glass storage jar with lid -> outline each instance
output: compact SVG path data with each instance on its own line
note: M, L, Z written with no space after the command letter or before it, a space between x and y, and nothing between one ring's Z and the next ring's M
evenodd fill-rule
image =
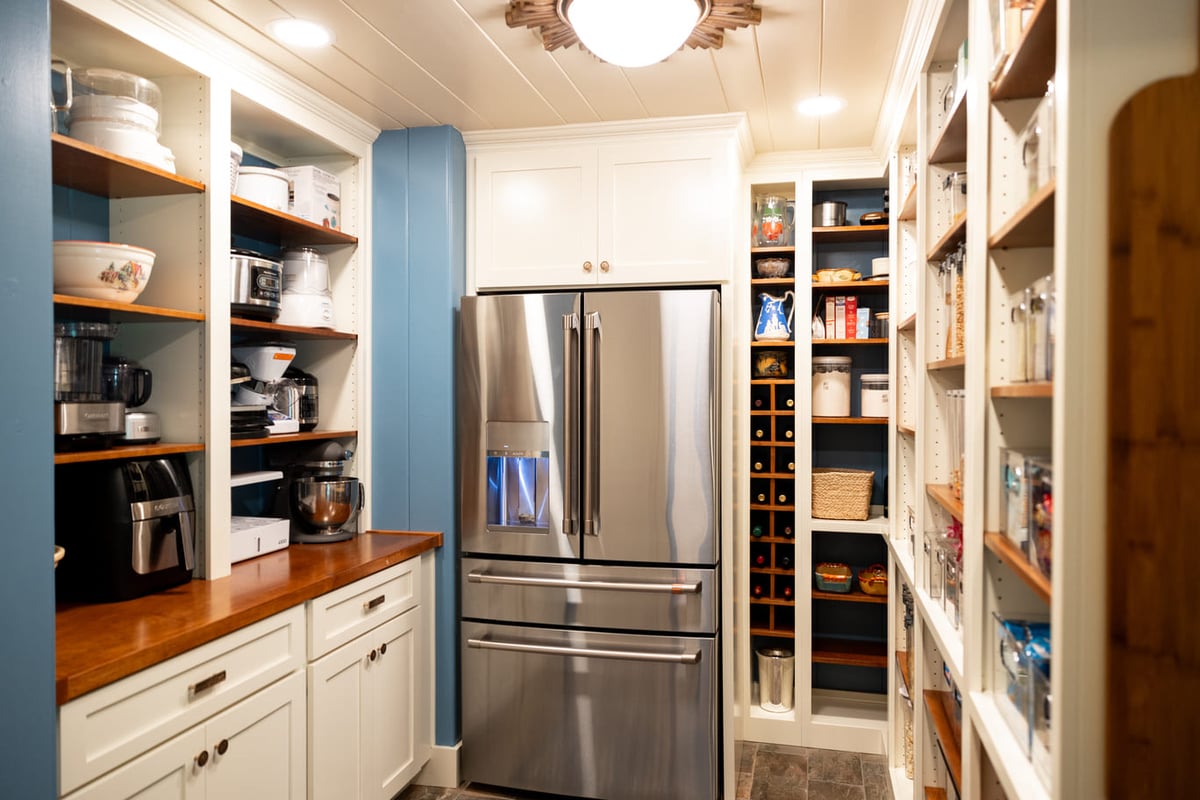
M851 358L847 356L812 357L812 416L835 417L848 417L850 413L850 388Z

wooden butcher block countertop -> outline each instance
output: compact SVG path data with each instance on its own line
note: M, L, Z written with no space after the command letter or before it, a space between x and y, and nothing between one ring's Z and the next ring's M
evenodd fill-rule
M231 576L214 580L196 580L161 592L123 602L95 604L59 604L56 616L56 696L60 705L72 699L255 622L442 545L442 533L372 531L343 542L297 545L231 565Z

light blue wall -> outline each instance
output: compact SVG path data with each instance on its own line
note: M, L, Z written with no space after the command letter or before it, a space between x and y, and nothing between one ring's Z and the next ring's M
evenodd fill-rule
M450 747L460 739L457 640L457 581L456 466L454 442L454 356L459 300L463 292L465 261L465 147L460 134L450 127L384 131L373 147L373 388L372 405L373 487L367 487L373 526L380 529L436 530L444 533L444 544L436 556L436 744Z
M0 461L0 507L4 508L0 573L0 641L4 642L0 671L0 798L49 798L57 796L54 676L53 487L52 366L52 226L50 141L49 13L47 0L7 0L0 32L0 108L4 108L5 148L10 155L0 160L0 217L9 236L0 274L0 340L5 342L3 362L6 379L0 383L0 437L6 457Z

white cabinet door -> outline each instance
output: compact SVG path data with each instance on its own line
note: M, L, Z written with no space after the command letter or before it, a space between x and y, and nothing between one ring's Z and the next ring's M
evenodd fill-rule
M306 800L306 706L304 674L296 672L215 717L204 725L210 758L207 767L207 800Z
M203 728L198 726L177 736L65 797L65 800L204 800L206 772L196 762L201 753L208 757Z
M478 154L474 161L474 215L472 241L476 285L480 288L507 288L565 286L595 283L597 273L596 152L594 146Z
M338 800L364 797L361 758L363 747L363 716L366 671L362 665L368 660L369 649L365 644L365 635L312 662L308 670L309 694L309 747L310 797L314 800Z
M426 654L421 627L421 610L418 606L363 637L369 641L369 647L378 654L376 659L366 661L365 668L368 703L363 709L365 752L364 774L368 800L386 800L396 795L419 771L429 759L431 736L427 730L429 691L419 691L417 686L418 660Z
M736 194L732 158L711 141L680 138L662 142L602 146L599 152L599 184L598 219L600 283L624 285L728 281L732 273L731 230L733 215L731 200Z

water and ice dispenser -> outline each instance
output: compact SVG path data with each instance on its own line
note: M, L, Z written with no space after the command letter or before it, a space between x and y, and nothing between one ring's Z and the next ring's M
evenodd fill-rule
M549 443L550 427L547 422L508 422L490 421L486 423L487 491L487 527L489 531L506 532L549 533L548 491L549 487Z

